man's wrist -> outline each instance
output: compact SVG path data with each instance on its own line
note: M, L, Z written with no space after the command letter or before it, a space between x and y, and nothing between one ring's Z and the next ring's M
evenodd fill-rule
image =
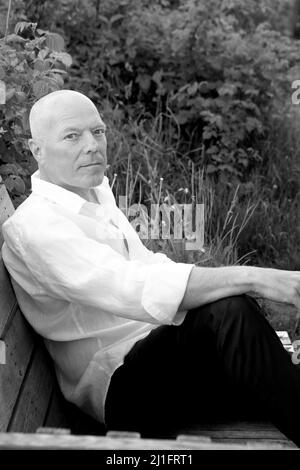
M257 267L253 266L243 266L243 277L247 292L250 293L254 293L259 294L260 289L261 285L261 269Z

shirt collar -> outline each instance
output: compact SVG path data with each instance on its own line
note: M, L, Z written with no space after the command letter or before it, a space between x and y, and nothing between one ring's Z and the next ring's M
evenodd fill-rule
M46 181L40 178L39 169L31 177L31 189L33 194L37 194L65 207L69 210L78 213L82 207L87 201L83 198L75 193L52 183ZM94 188L100 203L104 205L109 204L115 205L115 199L110 187L108 178L104 176L102 183L98 186Z

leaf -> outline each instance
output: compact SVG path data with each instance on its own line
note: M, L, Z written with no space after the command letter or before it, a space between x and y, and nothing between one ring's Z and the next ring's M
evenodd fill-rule
M237 171L232 165L228 164L222 164L220 165L219 166L219 170L224 171L229 171L227 172L231 173L237 174Z
M215 154L217 153L219 149L216 145L213 145L209 147L206 151L207 154Z
M102 15L98 15L98 19L107 24L109 24L109 19Z
M15 34L12 34L8 35L6 39L6 43L10 44L11 43L24 43L26 40L23 38Z
M206 168L206 173L209 174L217 172L217 168L214 165L208 164Z
M246 121L245 126L248 132L250 132L254 130L254 129L258 131L258 132L262 132L262 124L258 119L251 117L247 117Z
M26 101L27 100L27 96L26 93L25 93L21 91L17 91L15 94L17 98L18 102L18 103L22 103Z
M190 84L187 90L188 94L191 96L195 95L195 94L198 90L198 82L194 82L191 86Z
M141 89L145 92L146 92L149 90L151 83L151 78L150 76L145 74L146 75L138 75L136 81L139 85Z
M24 131L24 132L28 132L30 130L29 121L29 113L30 111L28 109L22 114L21 119L22 124Z
M203 132L202 136L203 140L209 140L213 137L217 137L217 133L214 130L210 129L205 129Z
M6 102L10 100L15 94L15 91L17 91L13 88L12 88L6 91Z
M5 175L9 175L14 174L18 172L17 166L13 164L9 164L9 163L0 166L0 175L4 176Z
M222 96L227 95L232 96L236 93L237 89L237 87L233 84L226 83L219 88L218 87L218 92L220 96Z
M13 175L15 176L11 176L12 180L13 180L14 188L13 187L14 191L15 191L20 194L24 194L26 189L25 184L21 177L17 176Z
M119 20L124 18L124 15L120 14L115 14L117 15L113 15L110 20L110 24L112 24Z
M210 87L207 81L203 81L199 83L198 84L198 88L199 92L204 94L208 93L211 89L211 85Z
M51 56L62 63L67 67L70 67L72 64L72 58L68 53L64 52L58 52L60 53L54 52L56 53L51 54Z
M38 99L47 94L49 90L49 86L46 80L37 80L33 85L33 92L36 98Z
M157 71L152 75L152 80L158 84L159 86L160 84L162 79L163 73L162 69Z
M64 40L62 36L56 33L49 33L48 31L46 38L46 45L49 49L51 51L59 52L63 49L65 45Z
M14 182L10 175L9 177L4 180L4 183L6 187L9 192L12 192L14 188Z
M37 23L22 21L23 22L18 22L15 26L15 30L14 30L16 35L21 34L25 31L29 30L32 32L34 32L36 28L37 24Z
M27 28L28 22L22 21L24 22L20 22L16 23L15 28L14 27L15 34L17 34L21 33Z
M41 60L42 59L37 59L34 64L34 69L40 72L44 72L48 67L46 65L45 61Z
M44 60L47 55L49 54L49 50L47 48L45 49L41 49L38 54L38 58L42 60Z
M65 70L56 68L51 68L51 73L59 74L64 75L66 75L67 72ZM83 78L81 79L83 82L87 80L87 81L91 82L90 81L89 77L88 79Z
M14 156L12 152L6 150L3 154L3 152L1 152L1 160L6 163L13 163L15 160Z
M61 75L53 73L51 73L51 78L53 78L58 86L59 86L59 88L63 87L64 83L64 81Z

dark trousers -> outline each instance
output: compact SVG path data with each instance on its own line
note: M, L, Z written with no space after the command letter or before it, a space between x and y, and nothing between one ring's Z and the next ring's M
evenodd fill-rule
M137 342L125 357L124 364L113 373L107 396L105 408L107 429L115 430L139 431L143 437L169 437L175 429L189 424L224 419L266 418L271 420L282 432L300 447L300 369L292 363L290 355L284 349L277 335L264 316L257 302L251 296L241 295L225 298L189 311L183 323L179 326L160 326L155 329L145 338Z

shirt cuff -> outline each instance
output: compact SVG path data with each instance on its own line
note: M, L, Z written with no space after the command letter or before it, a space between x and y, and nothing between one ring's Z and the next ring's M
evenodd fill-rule
M178 312L179 306L184 296L191 271L195 265L193 264L170 262L172 263L161 263L149 266L147 276L142 295L142 305L149 315L156 319L159 323L166 324L180 324L183 320L186 311Z

